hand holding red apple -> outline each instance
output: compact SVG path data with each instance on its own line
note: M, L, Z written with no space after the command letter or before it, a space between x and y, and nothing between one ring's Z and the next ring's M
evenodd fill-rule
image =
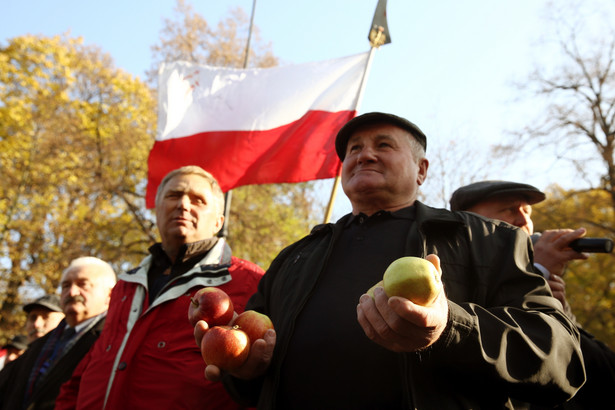
M212 381L220 380L221 370L225 370L238 377L248 379L262 375L269 365L275 344L275 332L270 318L264 314L250 310L238 315L234 312L234 308L230 297L221 289L213 287L207 287L198 290L191 299L188 311L188 319L194 327L194 335L197 344L200 348L203 359L207 365L205 373L207 378Z
M251 310L243 312L234 318L229 326L212 326L204 336L201 343L201 350L203 358L207 365L214 365L227 371L233 370L241 366L248 356L251 345L256 341L264 338L265 334L269 329L273 329L273 323L267 315Z
M238 326L214 326L207 331L201 341L201 351L203 359L207 365L214 365L222 369L230 371L240 367L247 359L250 348L250 341L247 334L238 328Z
M275 330L271 329L265 333L264 337L253 342L247 358L243 364L239 367L228 372L236 377L247 380L255 378L265 373L270 364L276 341L276 337ZM201 346L202 341L209 329L206 321L198 321L194 329L194 335L198 346ZM211 381L219 381L221 378L221 368L215 365L207 365L205 372L205 377Z

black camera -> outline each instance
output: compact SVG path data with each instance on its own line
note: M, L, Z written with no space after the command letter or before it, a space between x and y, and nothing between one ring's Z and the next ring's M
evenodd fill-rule
M600 238L582 237L584 238L579 238L570 242L568 246L577 252L594 253L611 253L613 249L613 241L608 238ZM531 235L532 243L534 243L540 238L541 234L540 233L536 233Z

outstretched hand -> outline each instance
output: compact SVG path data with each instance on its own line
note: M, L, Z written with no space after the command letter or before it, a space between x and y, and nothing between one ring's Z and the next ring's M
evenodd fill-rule
M366 335L373 341L390 350L397 352L410 352L424 349L437 341L446 327L448 316L448 302L443 289L431 306L418 305L407 299L395 296L388 298L382 287L376 287L373 300L367 293L361 296L357 309L357 318ZM425 258L433 263L441 274L439 258L435 255L429 255Z

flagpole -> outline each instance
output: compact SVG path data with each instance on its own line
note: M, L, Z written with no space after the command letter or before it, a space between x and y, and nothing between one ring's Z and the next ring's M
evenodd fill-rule
M229 189L225 194L224 222L219 236L226 238L229 232L228 225L230 216L230 212L232 197L232 190ZM253 29L254 19L256 4L256 0L253 0L252 10L247 41L244 57L243 68L245 69L248 67L251 41Z
M370 70L373 57L376 47L372 45L366 64L362 79L360 84L359 91L357 95L357 99L355 105L355 112L358 112L363 96L366 84L367 77ZM324 224L330 221L332 213L333 205L335 201L341 177L341 172L342 166L340 162L334 181L328 205L325 214Z
M373 57L376 49L383 45L391 42L386 16L386 6L387 0L378 0L376 8L368 36L369 41L371 46L370 51L359 89L355 106L355 112L358 112L362 100L368 74L370 70ZM331 218L333 206L337 193L338 187L340 182L342 165L340 164L336 173L328 205L325 214L324 223L328 223Z

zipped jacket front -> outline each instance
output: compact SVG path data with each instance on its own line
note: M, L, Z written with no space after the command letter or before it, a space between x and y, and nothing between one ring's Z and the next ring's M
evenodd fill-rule
M193 329L188 320L188 309L191 297L202 287L216 286L228 293L234 303L235 311L242 312L248 299L254 292L264 271L253 263L231 256L229 246L221 239L204 258L186 273L170 281L163 289L152 305L148 307L147 286L147 275L151 257L146 258L137 269L122 275L113 291L105 328L96 344L75 372L69 384L64 386L57 404L57 408L117 409L122 408L195 408L229 409L242 408L231 400L220 383L209 382L204 377L205 364L194 338Z

